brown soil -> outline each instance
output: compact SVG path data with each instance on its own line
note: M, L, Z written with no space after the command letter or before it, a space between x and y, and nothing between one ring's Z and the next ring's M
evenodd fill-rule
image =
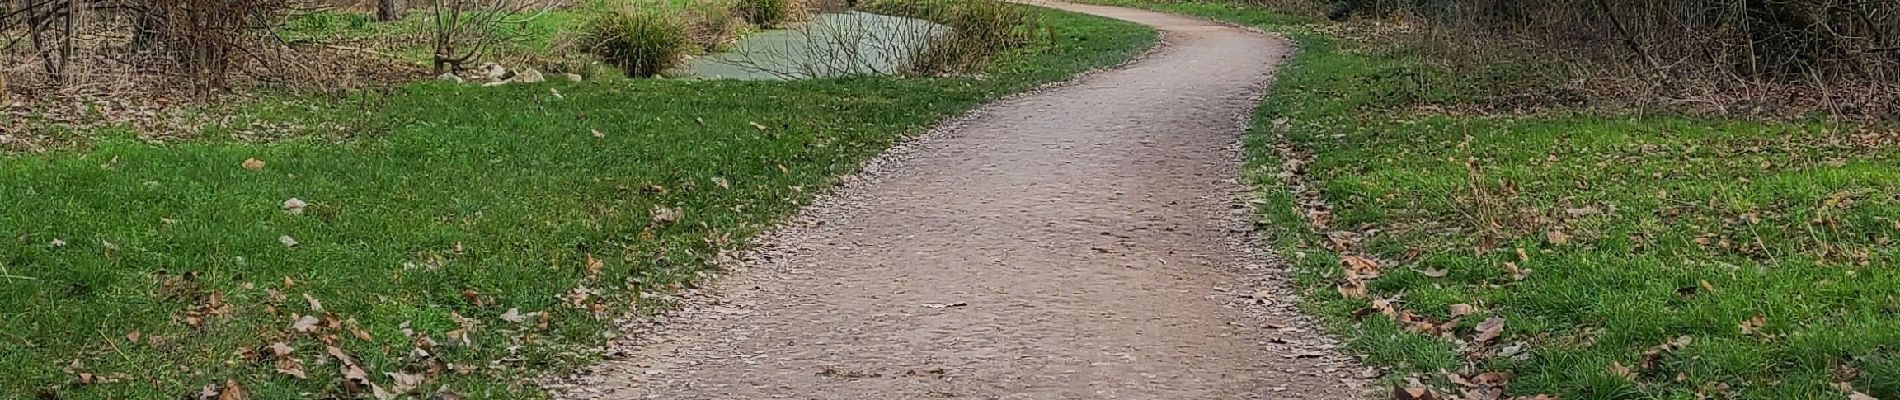
M670 315L633 321L613 361L548 386L564 397L623 399L900 399L927 398L1014 399L1336 399L1365 397L1364 371L1296 311L1282 265L1259 253L1250 234L1244 187L1237 178L1241 129L1276 64L1292 50L1286 41L1253 31L1176 16L1120 8L1048 3L1052 7L1140 22L1163 32L1165 45L1140 61L1041 92L998 102L866 166L870 176L808 209L785 229L770 236L739 270Z

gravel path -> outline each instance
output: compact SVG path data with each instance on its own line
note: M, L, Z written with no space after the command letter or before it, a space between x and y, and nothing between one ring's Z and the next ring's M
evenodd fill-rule
M581 399L1111 399L1338 399L1364 397L1368 371L1333 350L1335 345L1294 310L1282 267L1255 249L1237 170L1241 127L1276 64L1292 50L1283 39L1195 19L1120 8L1041 2L1046 6L1134 21L1161 30L1164 44L1140 61L1040 92L997 102L871 162L860 179L813 205L782 229L765 237L733 274L687 299L682 311L630 322L612 361L548 385L562 397Z

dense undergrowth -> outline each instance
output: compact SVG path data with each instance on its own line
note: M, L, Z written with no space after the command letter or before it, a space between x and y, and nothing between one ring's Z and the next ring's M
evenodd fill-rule
M1900 231L1900 132L1829 120L1766 121L1737 118L1621 114L1583 108L1560 108L1522 115L1474 112L1419 106L1477 101L1463 87L1494 76L1461 75L1378 43L1359 43L1323 33L1339 28L1243 6L1210 3L1106 1L1204 16L1279 31L1300 43L1300 53L1282 67L1248 137L1251 179L1259 189L1260 225L1281 257L1293 265L1310 309L1327 320L1371 363L1391 368L1393 384L1416 377L1448 394L1482 399L1547 394L1566 399L1845 398L1853 394L1900 399L1900 275L1894 241ZM1413 72L1433 79L1403 78Z
M35 153L0 154L0 327L0 399L185 398L243 388L250 398L358 398L403 391L415 398L445 390L471 398L542 398L528 378L594 358L608 319L640 304L659 304L761 230L894 141L987 100L1127 59L1154 42L1154 32L1135 25L1066 13L1038 11L1055 36L997 57L982 78L863 78L773 82L610 80L481 87L429 81L397 89L243 106L230 118L335 128L333 133L262 142L220 139L228 132L154 145L123 129L91 142Z

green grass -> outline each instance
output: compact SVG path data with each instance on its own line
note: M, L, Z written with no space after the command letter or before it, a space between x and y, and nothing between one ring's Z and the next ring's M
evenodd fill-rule
M338 362L323 355L328 344L351 356L385 390L395 386L387 372L429 375L419 394L445 387L473 398L542 398L527 379L592 359L608 319L647 298L689 286L722 251L727 253L896 140L988 100L1129 58L1155 41L1153 32L1136 25L1048 11L1056 37L998 60L985 77L907 80L878 78L776 82L617 80L481 88L430 82L379 93L254 104L239 119L335 128L333 132L262 143L208 138L153 146L123 132L45 154L0 154L0 327L0 398L183 398L229 378L248 388L252 398L349 397ZM309 377L280 374L267 346L278 341L290 346ZM333 315L345 328L293 332L294 315ZM510 308L550 315L546 328L501 320ZM301 216L279 209L291 197L309 202ZM261 171L239 167L249 157L268 163ZM678 210L677 219L655 218L659 209ZM357 338L348 326L360 326L372 339ZM296 239L295 248L279 243L281 235Z
M1839 381L1877 398L1900 398L1900 243L1900 165L1895 134L1827 121L1763 121L1603 115L1577 109L1524 117L1475 116L1413 111L1411 105L1460 101L1459 86L1418 85L1408 70L1455 77L1418 58L1390 54L1315 33L1314 24L1253 8L1193 2L1117 2L1221 19L1281 31L1301 43L1300 53L1283 66L1249 136L1250 170L1272 247L1295 267L1310 309L1323 317L1372 362L1419 375L1448 388L1441 370L1508 371L1510 395L1552 394L1567 399L1844 398ZM1448 335L1465 341L1481 319L1502 316L1507 326L1496 343L1465 352L1445 337L1417 333L1377 313L1355 318L1374 299L1396 299L1397 307L1443 324L1453 303L1474 305L1477 314L1463 318ZM1332 208L1328 229L1313 229L1280 171L1283 160L1275 143L1289 144L1314 156L1304 178ZM1384 274L1370 281L1366 298L1348 298L1334 288L1343 281L1341 256L1324 236L1335 230L1369 235L1348 251L1377 259ZM1682 335L1693 338L1686 348L1658 353L1645 368L1645 351ZM1496 356L1498 347L1522 343L1521 356ZM1742 324L1759 315L1766 324L1745 334ZM1530 272L1515 280L1507 263Z

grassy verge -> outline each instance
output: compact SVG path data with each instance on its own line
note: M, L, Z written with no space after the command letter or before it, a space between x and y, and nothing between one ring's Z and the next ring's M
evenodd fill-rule
M1127 59L1154 42L1153 32L1137 25L1047 11L1055 37L999 59L985 78L901 79L876 78L779 82L625 80L484 88L437 83L245 110L242 119L338 127L338 135L312 135L269 143L206 139L152 146L122 132L74 149L0 157L0 336L0 398L193 398L209 385L238 384L254 398L356 398L375 390L426 394L448 389L472 398L541 398L526 378L592 358L607 318L687 286L715 260L899 138L991 99ZM285 202L294 198L305 204L293 215Z
M1900 234L1900 133L1824 121L1766 121L1601 115L1579 110L1524 116L1492 116L1420 111L1410 103L1457 97L1405 77L1435 70L1426 61L1379 51L1314 32L1317 25L1256 9L1209 3L1111 1L1249 24L1284 33L1301 43L1301 52L1283 67L1249 137L1251 169L1272 247L1295 266L1311 310L1327 319L1372 362L1450 390L1483 393L1501 387L1507 396L1555 395L1565 399L1844 398L1856 392L1880 398L1900 398L1900 264L1893 239Z

